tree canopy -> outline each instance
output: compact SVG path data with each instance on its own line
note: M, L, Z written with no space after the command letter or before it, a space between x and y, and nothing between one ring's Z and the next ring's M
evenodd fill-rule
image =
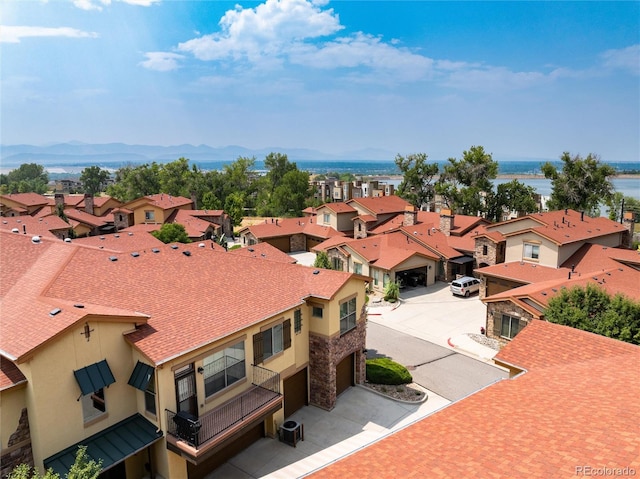
M15 193L25 193L34 192L40 194L46 193L49 179L48 175L43 166L35 163L26 163L21 165L17 168L5 174L0 174L0 194Z
M110 176L109 171L102 169L98 166L91 166L82 170L79 180L82 184L84 192L92 195L93 196L103 191Z
M610 296L603 288L590 283L585 287L575 287L568 289L563 289L551 299L545 312L545 319L551 322L565 325L635 344L640 344L640 303L620 294Z
M510 182L499 184L495 195L491 195L487 197L488 205L487 219L494 221L502 221L502 214L514 211L523 214L529 214L537 211L538 207L534 197L536 193L534 188L515 179Z
M164 243L190 243L191 241L189 238L183 225L176 223L166 223L161 226L159 230L152 232L152 235Z
M331 262L326 252L322 251L321 251L316 254L316 257L313 266L317 268L328 269L332 269L331 264Z
M75 457L75 461L65 476L66 479L97 479L102 470L102 460L97 462L89 457L86 452L86 446L79 446ZM8 479L60 479L60 475L48 469L43 476L35 469L26 464L20 464L9 473Z
M427 164L427 156L425 153L409 154L405 157L398 154L395 159L395 164L403 175L403 179L398 188L397 195L408 201L414 206L419 209L428 204L433 198L435 194L435 183L434 178L439 174L439 167L437 163Z
M615 189L609 178L615 174L615 169L609 165L601 163L600 158L596 155L589 153L585 159L578 155L571 156L570 152L564 152L561 158L563 165L560 171L552 164L548 162L541 166L546 179L551 179L551 195L547 205L550 210L558 210L567 208L585 212L591 216L596 216L600 215L599 206L601 202L605 203L610 201Z

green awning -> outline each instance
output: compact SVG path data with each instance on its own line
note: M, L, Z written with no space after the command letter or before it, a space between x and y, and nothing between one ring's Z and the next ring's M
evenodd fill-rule
M129 379L128 384L140 390L145 391L152 377L153 377L154 369L153 367L139 361L138 361Z
M62 477L66 476L74 462L78 447L82 445L87 446L87 456L97 462L102 459L102 470L108 469L152 444L163 436L162 431L157 431L156 427L142 416L137 413L132 416L86 439L75 444L44 460L45 470L50 468Z
M82 395L87 395L105 387L115 382L115 379L105 359L99 362L73 372L82 392Z

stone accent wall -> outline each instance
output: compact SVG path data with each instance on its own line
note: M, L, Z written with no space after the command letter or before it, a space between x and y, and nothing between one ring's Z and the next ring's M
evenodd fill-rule
M368 234L367 230L367 226L366 222L365 222L360 219L355 219L354 222L354 237L355 239L359 239L366 238Z
M623 216L623 224L627 230L623 237L623 246L630 248L632 248L633 244L634 229L635 221L635 213L631 211L626 211Z
M129 214L128 214L124 212L114 212L113 211L115 231L119 231L130 226L132 226L129 222ZM120 220L120 217L122 217L122 220Z
M86 193L84 195L84 199L85 207L84 209L86 213L93 215L94 213L94 198L92 194Z
M442 233L446 236L450 236L451 229L453 228L454 222L454 217L450 210L444 209L441 212L440 219L439 228Z
M9 451L0 457L0 477L5 478L18 464L26 464L34 468L34 462L30 437L30 431L27 410L25 407L22 411L16 431L10 436L6 450Z
M348 258L344 255L336 248L333 248L329 250L328 249L327 254L331 262L333 268L333 259L336 258L341 260L342 262L343 267L342 271L347 271L348 263Z
M521 323L529 324L535 318L532 314L526 311L509 301L500 301L502 302L487 303L486 333L488 337L493 338L499 341L501 346L504 346L510 342L510 340L502 337L494 332L494 328L496 325L496 320L501 322L503 314L520 318Z
M485 237L480 237L475 239L475 249L474 254L476 262L478 266L483 265L492 266L498 263L498 249L497 244ZM487 250L487 254L483 254L483 252L485 245Z
M366 356L364 352L366 341L366 306L363 306L359 320L354 329L341 336L335 336L331 338L327 338L310 333L310 358L309 362L310 378L310 403L323 409L330 410L334 408L337 400L336 389L336 366L348 355L355 353L355 381L358 385L364 382L366 375Z
M416 224L417 222L417 212L415 208L409 206L405 208L403 222L403 226L412 226Z
M302 251L306 251L306 236L301 233L299 234L295 234L290 237L290 251L293 252Z

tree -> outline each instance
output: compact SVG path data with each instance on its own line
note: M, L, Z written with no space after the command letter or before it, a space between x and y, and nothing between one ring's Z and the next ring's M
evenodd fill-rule
M225 202L224 206L224 210L229 216L234 226L239 226L242 222L244 214L244 198L243 194L239 192L235 192L227 196Z
M403 179L398 188L397 195L408 201L419 209L430 202L435 193L434 178L439 172L439 167L437 163L427 164L427 155L422 153L408 155L406 158L398 154L395 159L395 164L403 175Z
M317 268L328 269L332 269L331 264L331 262L326 252L322 251L321 251L316 254L316 257L313 266Z
M306 172L296 170L291 170L286 173L279 184L273 192L270 199L271 210L274 216L290 216L294 217L301 216L305 206L305 202L310 195L309 174Z
M483 146L472 146L468 151L464 151L462 159L448 158L448 164L444 166L444 171L436 185L436 192L442 196L446 204L456 212L469 215L475 215L486 212L489 206L486 198L493 194L493 187L492 180L497 177L498 169L498 163L492 159L492 155L485 152Z
M166 244L179 242L180 243L190 243L191 241L187 234L184 226L178 223L166 223L161 226L160 230L152 232L152 235L161 241Z
M635 212L636 222L640 220L640 201L632 197L626 196L619 192L615 192L609 200L605 203L609 210L608 218L619 223L622 220L624 212L630 211Z
M534 198L535 192L535 188L526 185L515 179L512 181L498 185L496 194L488 197L489 201L487 218L493 221L502 221L502 213L509 212L515 211L521 214L526 214L536 212L538 207Z
M590 153L585 159L578 155L571 156L569 152L564 152L560 159L563 163L561 172L549 162L542 165L541 169L547 179L551 179L551 195L547 205L550 210L571 209L585 212L591 216L596 216L600 214L599 203L610 201L615 189L609 178L615 174L615 169L609 165L602 164L598 156Z
M97 462L89 457L86 451L87 446L79 446L78 450L75 457L75 461L65 476L66 479L97 479L102 469L102 458ZM9 473L8 479L60 479L60 476L51 469L47 470L44 475L40 475L38 471L25 464L20 464Z
M271 192L273 192L281 183L284 179L285 175L289 172L297 169L296 163L289 162L288 158L286 154L274 153L272 152L267 155L264 162L265 167L268 171L266 176L269 183Z
M115 184L107 186L107 194L125 202L145 196L161 192L160 181L159 177L160 167L156 162L149 164L144 164L136 167L130 166L126 166L117 170L115 176Z
M91 166L82 170L81 174L79 179L83 186L84 192L94 196L102 191L110 177L110 173L106 170L101 169L99 166Z
M548 306L545 311L545 319L551 322L565 325L635 344L640 344L640 303L620 294L611 297L604 289L589 282L586 287L576 287L568 289L562 289L559 294L550 299Z
M4 175L0 175L0 184L2 188L2 193L20 193L33 192L43 194L47 192L49 178L43 166L35 163L26 163Z

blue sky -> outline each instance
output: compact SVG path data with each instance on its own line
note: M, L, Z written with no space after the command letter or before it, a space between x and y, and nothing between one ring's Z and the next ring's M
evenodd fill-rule
M458 156L472 145L481 145L497 158L558 158L564 151L599 154L605 161L640 160L640 2L554 2L338 1L268 0L261 2L146 0L2 1L0 29L2 144L42 144L75 140L90 143L119 142L150 145L205 144L215 147L239 144L248 148L308 148L333 153L372 148L403 154L425 152L432 161Z

